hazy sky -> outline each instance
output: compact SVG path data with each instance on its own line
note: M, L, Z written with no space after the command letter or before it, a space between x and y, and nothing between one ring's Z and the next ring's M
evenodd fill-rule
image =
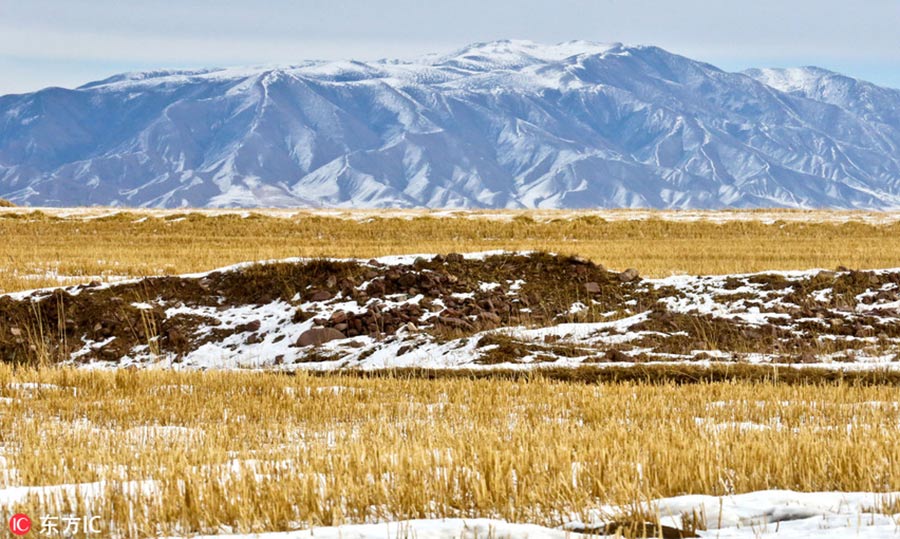
M167 67L202 67L260 64L290 64L306 59L409 57L431 52L448 52L472 42L510 38L552 43L575 39L655 45L732 70L755 66L817 65L900 89L900 0L704 0L494 0L415 1L411 0L140 0L0 0L0 94L29 91L52 85L71 87L120 72Z

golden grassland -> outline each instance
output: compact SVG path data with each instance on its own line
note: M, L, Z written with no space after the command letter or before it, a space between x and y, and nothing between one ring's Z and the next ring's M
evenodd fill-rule
M424 378L384 375L376 377L230 372L35 370L0 367L1 490L18 485L97 484L33 494L5 509L35 515L101 515L106 532L141 538L159 533L215 532L225 526L242 532L406 518L488 516L553 526L605 503L621 504L686 493L722 494L776 488L804 490L887 491L900 489L900 461L895 457L900 437L895 387L842 384L702 383L688 387L645 383L589 384L560 382L538 377L516 379Z
M565 254L578 254L615 269L634 267L646 276L666 276L674 273L713 274L772 270L845 267L867 269L900 266L900 223L897 215L814 212L593 212L424 212L420 211L316 212L160 212L40 211L15 208L0 211L0 292L115 278L205 271L237 262L292 257L370 257L409 253L441 253L500 249L511 250L543 250Z

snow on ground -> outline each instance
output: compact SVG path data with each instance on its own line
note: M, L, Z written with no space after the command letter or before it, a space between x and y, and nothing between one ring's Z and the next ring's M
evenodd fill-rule
M890 508L895 507L900 494L854 493L829 492L811 493L771 490L722 497L695 495L662 499L652 502L649 509L659 516L661 525L682 529L682 515L695 515L705 522L705 529L697 532L700 537L731 539L771 539L842 538L856 537L878 539L900 537L900 514L890 514ZM604 537L596 531L609 522L609 516L621 511L615 507L599 508L590 522L572 521L559 528L549 528L528 524L516 524L498 520L478 519L431 519L317 528L280 533L216 535L198 537L194 539L251 539L395 539L399 538L460 539L492 538L527 539L559 539L585 537Z
M398 539L487 539L491 538L530 539L561 539L581 537L580 534L528 524L513 524L498 520L482 519L423 519L387 523L323 527L306 530L290 532L236 535L198 536L194 539L228 538L241 539L299 539L303 538L318 539L367 539L371 538Z

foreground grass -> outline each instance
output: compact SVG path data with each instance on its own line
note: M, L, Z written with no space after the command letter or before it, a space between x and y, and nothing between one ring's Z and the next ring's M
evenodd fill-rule
M3 451L0 491L9 487L101 483L69 489L34 492L8 509L35 515L67 513L101 515L107 535L145 536L168 532L283 530L304 526L418 517L487 516L552 525L604 503L620 504L683 493L721 494L773 488L882 491L900 489L899 430L895 387L841 383L784 385L765 382L702 382L688 386L638 381L594 384L555 381L545 378L435 378L399 375L374 377L226 372L15 370L0 366L0 429Z
M405 214L394 212L380 216L376 211L364 219L337 218L310 213L284 218L255 214L249 216L190 213L126 213L93 219L68 219L41 213L0 211L0 292L117 277L129 277L204 271L236 262L291 257L369 257L407 253L440 253L497 249L516 250L540 250L584 256L612 268L635 267L647 276L665 276L673 273L714 274L784 269L833 268L842 265L852 268L900 267L900 225L893 218L869 224L855 219L853 214L841 214L831 221L819 214L776 212L766 217L777 219L772 225L751 219L730 219L728 213L721 214L721 224L712 221L682 222L668 218L629 220L616 212L616 220L605 220L597 214L562 213L464 214L440 219L420 212Z

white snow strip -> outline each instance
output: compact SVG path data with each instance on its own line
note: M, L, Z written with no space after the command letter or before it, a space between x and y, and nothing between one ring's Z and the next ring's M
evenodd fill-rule
M771 490L721 497L698 495L682 496L657 500L645 506L651 513L659 516L663 525L682 528L682 515L698 515L705 523L706 530L697 531L704 538L751 539L791 539L863 537L869 539L900 538L900 515L884 514L885 509L894 506L900 493L850 493L834 492L804 493L780 490ZM574 519L558 529L489 519L431 519L324 527L276 533L192 536L198 539L393 539L408 537L420 539L475 539L479 538L516 539L577 539L585 536L574 531L602 527L612 516L629 512L627 507L606 506L591 512L591 519L587 524ZM590 537L604 537L593 533Z

